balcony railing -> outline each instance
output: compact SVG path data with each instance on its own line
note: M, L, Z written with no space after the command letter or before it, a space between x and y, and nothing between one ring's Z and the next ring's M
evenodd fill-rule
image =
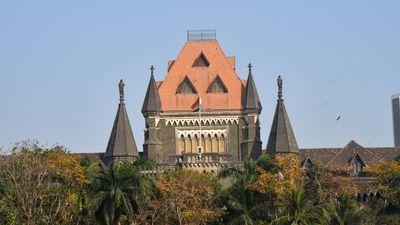
M186 163L228 163L232 161L232 157L230 154L218 153L184 153L180 155L178 155L170 156L170 159L171 163L177 163L175 164Z

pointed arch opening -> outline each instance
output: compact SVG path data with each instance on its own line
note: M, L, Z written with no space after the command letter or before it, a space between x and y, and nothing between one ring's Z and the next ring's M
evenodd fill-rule
M208 60L205 56L203 52L202 51L198 57L197 57L192 66L193 67L209 67L210 65L210 64Z
M359 175L363 170L364 167L366 166L364 162L361 158L358 153L353 157L352 158L351 160L350 158L351 165L353 172L355 175Z
M182 81L179 85L177 89L176 94L197 94L197 91L193 84L190 80L187 75L186 75Z
M207 93L228 93L228 90L222 80L218 74L215 79L211 82L207 90Z

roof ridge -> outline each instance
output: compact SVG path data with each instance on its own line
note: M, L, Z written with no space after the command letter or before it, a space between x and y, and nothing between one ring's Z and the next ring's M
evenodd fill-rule
M364 148L365 150L371 154L376 158L380 160L382 160L382 158L377 156L377 155L368 149L366 148Z
M174 67L174 65L177 63L173 63L167 72L165 76L164 74L164 80L166 80L170 74L172 74L171 72ZM178 61L178 57L181 55L185 48L185 47L188 43L189 42L185 42L183 46L180 50L177 56L174 61L176 61L174 62ZM159 87L160 88L163 84L161 83Z
M334 157L329 161L327 162L326 167L328 167L331 163L334 159L335 160L344 149L346 147L342 147L344 148L340 149L340 151L336 153Z

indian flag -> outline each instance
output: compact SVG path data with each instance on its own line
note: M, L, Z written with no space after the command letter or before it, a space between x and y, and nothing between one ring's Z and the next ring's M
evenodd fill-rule
M198 98L193 104L191 107L192 111L195 112L199 112L197 111L201 110L202 106L202 101L200 97L198 97Z

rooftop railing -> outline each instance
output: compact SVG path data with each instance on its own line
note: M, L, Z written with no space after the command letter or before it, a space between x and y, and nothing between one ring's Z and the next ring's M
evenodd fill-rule
M187 41L215 41L216 39L216 30L188 30L187 33Z

